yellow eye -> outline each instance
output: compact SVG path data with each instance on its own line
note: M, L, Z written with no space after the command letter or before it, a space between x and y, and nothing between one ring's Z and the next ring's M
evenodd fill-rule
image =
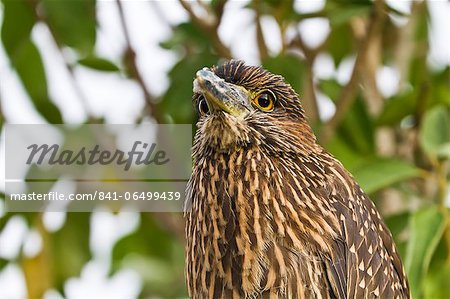
M256 97L253 100L253 104L261 110L267 112L269 112L273 110L275 101L276 99L275 95L270 91L267 90L262 92Z

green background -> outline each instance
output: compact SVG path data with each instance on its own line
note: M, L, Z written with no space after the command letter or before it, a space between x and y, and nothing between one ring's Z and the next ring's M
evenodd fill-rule
M433 66L429 61L430 7L434 2L413 1L410 13L401 12L381 1L328 1L321 10L310 13L298 13L292 1L260 0L242 4L243 9L252 13L248 25L254 26L257 45L255 59L272 72L283 75L300 95L310 122L321 144L341 160L382 212L393 234L405 265L414 298L450 298L450 225L449 192L450 126L450 65ZM233 51L222 39L219 33L222 17L227 8L226 1L196 2L180 2L188 18L182 23L168 23L170 36L158 45L175 56L177 61L168 72L169 86L162 94L156 94L145 82L136 50L129 38L131 34L126 14L119 14L118 24L126 34L126 45L119 62L100 57L95 49L98 26L95 0L65 1L43 0L16 1L2 0L3 22L1 26L1 41L12 69L17 75L37 113L48 123L64 123L60 103L56 104L50 95L48 78L41 54L32 36L33 28L38 25L47 27L58 50L64 55L53 63L60 63L70 75L78 68L89 68L106 77L113 72L134 81L141 90L144 98L142 114L134 120L139 124L147 116L161 123L195 123L195 115L191 105L192 81L196 70L234 57ZM134 269L143 283L139 298L170 298L187 296L184 281L184 231L182 214L142 213L134 230L125 234L114 244L108 257L110 277L122 269ZM61 228L55 231L46 230L41 213L3 213L0 217L0 232L11 220L25 219L28 226L42 237L41 250L29 257L22 249L12 258L0 258L0 270L11 264L18 265L23 272L29 298L41 298L50 288L65 296L65 284L69 278L79 277L83 268L93 257L90 241L92 213L68 213ZM349 81L344 83L334 78L318 78L313 67L318 56L325 53L330 55L336 68L349 57L356 57ZM312 18L323 18L329 21L330 33L318 47L309 47L296 28L297 24ZM385 65L396 68L399 75L398 87L393 95L383 96L376 84L377 71ZM270 18L278 28L281 38L280 51L272 51L270 45L276 37L263 34L263 18ZM318 94L326 95L336 107L335 115L325 120L319 116ZM105 117L87 115L84 123L105 123ZM126 3L109 2L122 13ZM1 102L3 110L13 98L2 98ZM8 122L8 118L0 112L0 126ZM154 10L163 2L146 2ZM76 84L76 76L69 76ZM404 20L396 24L395 19Z

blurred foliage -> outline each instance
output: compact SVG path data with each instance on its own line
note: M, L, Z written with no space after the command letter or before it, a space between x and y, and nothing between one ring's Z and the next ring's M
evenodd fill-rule
M301 14L294 9L294 1L260 1L249 2L244 9L254 12L259 58L261 64L272 72L283 75L300 95L311 123L321 143L347 167L382 211L396 241L407 270L414 298L450 298L450 213L446 199L449 183L450 135L450 66L446 65L434 68L427 64L429 32L428 2L413 1L410 14L404 14L380 1L345 1L329 0L321 11ZM146 103L145 113L158 120L177 123L195 123L195 116L191 105L192 79L197 70L232 57L233 50L221 40L218 30L226 7L226 1L216 0L209 2L179 2L189 15L188 21L178 24L167 24L171 29L170 37L160 43L160 47L177 55L178 61L168 73L170 86L161 96L155 97L145 84L137 68L136 53L128 38L120 65L101 57L95 51L97 27L95 0L71 1L37 0L2 0L3 20L1 27L1 41L10 62L38 113L49 123L64 123L59 107L50 99L46 71L39 50L30 34L37 24L47 27L63 58L64 66L70 74L75 68L84 67L103 72L122 74L136 81L144 92ZM183 222L179 214L143 214L138 228L118 241L112 250L110 276L122 269L134 269L141 277L144 283L140 296L169 298L186 296L183 274ZM40 298L47 288L53 288L64 294L64 284L68 278L79 276L84 265L93 258L89 244L91 213L69 213L63 226L55 232L47 232L42 224L42 215L35 213L7 213L0 217L0 229L4 228L12 217L23 217L29 226L42 234L43 250L34 257L28 257L21 253L12 259L0 258L0 270L10 263L20 264L24 272L29 298ZM351 57L357 57L350 81L343 83L333 78L320 78L314 73L313 66L319 54L330 54L336 68ZM330 33L323 43L315 48L308 47L296 28L301 21L322 17L330 22ZM395 68L400 79L396 93L388 98L382 96L376 85L377 70L384 65ZM272 18L278 24L281 35L281 50L275 54L266 45L274 41L261 31L262 17ZM317 93L327 96L335 106L336 112L331 119L321 119ZM125 17L121 14L123 31L129 35ZM149 2L153 10L164 2ZM91 118L87 122L103 122L103 119ZM0 114L0 127L7 120ZM120 11L122 6L111 1ZM4 200L5 194L0 194L0 201ZM397 24L393 19L404 19ZM69 50L71 59L64 55Z

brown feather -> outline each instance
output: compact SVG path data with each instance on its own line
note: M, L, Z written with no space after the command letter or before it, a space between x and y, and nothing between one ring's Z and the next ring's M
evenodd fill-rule
M374 205L340 163L318 145L305 117L298 96L282 77L270 73L259 67L247 66L239 61L232 61L212 69L216 75L228 82L255 93L262 90L271 90L277 97L275 109L269 113L256 110L240 119L221 111L200 117L193 147L193 173L187 189L186 217L187 221L186 276L190 296L196 298L409 298L409 289L405 273L391 236ZM193 100L197 107L200 95L195 93Z

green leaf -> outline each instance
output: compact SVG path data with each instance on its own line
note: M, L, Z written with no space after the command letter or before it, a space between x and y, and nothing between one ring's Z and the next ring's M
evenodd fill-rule
M0 259L0 271L4 270L3 269L9 262L8 260L1 258Z
M399 235L400 234L406 229L407 229L409 217L410 217L410 213L408 212L403 212L403 213L392 215L388 217L385 218L386 225L388 226L391 232L394 237Z
M367 113L365 105L360 96L358 97L348 113L347 112L335 135L332 137L327 145L327 149L335 155L345 166L348 170L357 170L359 166L367 164L375 155L374 134L374 125L372 120Z
M439 242L433 254L432 258L430 262L428 273L435 272L439 272L442 267L443 264L447 263L448 258L450 254L450 250L447 246L446 238L444 236ZM449 211L447 212L450 212L450 208Z
M35 23L35 19L32 6L26 1L17 1L3 0L3 21L1 35L2 43L9 57L13 57L16 50L20 48L23 43L28 41L32 29Z
M433 272L429 272L424 282L424 290L425 298L450 298L450 285L449 281L450 275L450 265L447 263L440 268Z
M425 84L429 79L430 73L427 63L427 55L428 51L422 51L418 49L429 49L429 32L430 16L426 7L426 3L422 3L424 4L419 5L415 14L415 20L416 24L415 29L411 38L411 42L417 45L412 58L410 62L409 69L409 83L413 86L417 86L423 88Z
M349 23L350 20L355 17L369 14L370 11L373 4L369 1L349 2L352 4L342 4L346 2L335 3L337 1L327 1L325 9L326 12L329 17L331 26L337 26Z
M17 216L23 219L26 223L28 227L31 227L35 218L35 213L33 212L11 212L7 211L1 218L0 216L0 232L6 225L10 219L16 216Z
M450 275L449 268L450 270L450 265L448 261L450 254L450 247L447 246L446 238L442 237L433 254L429 267L427 274L424 281L424 298L450 298L450 284L448 284L449 279ZM450 209L447 209L447 213L449 213Z
M77 49L79 52L84 54L91 53L95 44L96 32L95 5L95 0L56 1L54 0L43 0L42 5L43 11L46 16L47 20L58 43Z
M348 169L355 169L357 166L362 164L367 158L367 157L355 151L355 149L347 143L341 138L337 135L334 135L331 139L327 144L327 149Z
M203 67L208 67L217 62L217 57L207 52L204 52L186 57L178 62L169 72L169 76L171 83L169 88L163 97L163 100L158 105L160 110L165 114L169 115L175 123L193 123L194 110L192 104L192 96L193 80L196 72Z
M45 75L41 58L35 46L30 42L25 44L22 50L23 50L14 61L16 69L24 85L30 96L37 111L50 123L58 124L63 123L62 115L56 105L51 102L47 93L47 85Z
M3 114L2 108L1 106L1 102L0 104L0 132L2 131L3 125L4 125L5 121Z
M300 93L302 90L302 84L304 76L304 63L297 57L293 55L288 54L286 55L281 55L274 57L269 57L265 59L262 63L264 67L272 73L282 75L285 79L285 81L291 85L296 92Z
M417 95L415 91L411 90L400 94L398 94L386 101L382 112L377 120L377 125L388 125L388 126L400 123L401 120L408 115L414 114L416 109L417 103Z
M119 67L117 65L110 61L106 59L99 57L91 55L79 60L78 59L78 63L84 66L95 70L107 72L114 72L119 71Z
M405 265L413 298L421 298L423 289L423 282L429 266L431 259L444 231L445 226L444 215L439 211L437 207L427 207L416 212L412 215L410 224L411 236L407 248L407 252L405 261Z
M30 38L31 31L34 25L34 17L31 5L27 5L27 1L4 1L4 20L1 34L3 44L10 59L27 92L30 96L36 109L45 119L51 123L62 123L62 116L57 108L49 99L47 91L47 84L43 64L39 53L36 47Z
M144 280L145 284L143 291L144 295L157 295L164 298L177 298L181 296L185 296L185 287L183 281L183 265L184 257L183 248L174 236L170 234L159 226L157 222L153 219L153 215L142 213L141 220L138 230L118 241L113 248L112 259L112 272L116 271L122 267L131 268L137 271Z
M90 213L80 213L67 213L67 218L63 228L52 234L51 243L51 252L56 285L59 290L63 289L64 282L70 277L79 276L84 265L88 262L91 257L89 243L90 221Z
M355 178L363 190L367 193L372 193L393 184L419 175L419 169L404 161L392 159L386 159L376 158L374 159L370 159L365 162L354 169L350 169Z
M420 131L420 141L424 150L431 156L450 158L450 109L442 105L438 105L425 113Z
M294 0L287 0L283 1L277 0L265 0L263 1L249 1L247 5L243 6L243 8L248 9L258 10L261 15L267 15L273 17L279 24L284 23L291 21L298 21L305 18L303 14L297 14L293 8Z
M202 49L205 49L210 46L209 39L205 32L201 30L191 22L186 23L182 23L176 26L171 37L164 41L160 43L160 46L165 49L171 50L176 48L180 46L190 46L194 45Z
M375 154L374 133L374 123L370 116L368 115L365 103L359 95L356 100L345 116L337 131L339 137L349 146L353 148L355 152L368 156L372 156Z
M403 212L403 213L392 215L384 218L385 222L392 234L398 251L403 258L406 256L407 236L407 230L410 216L410 212Z
M431 23L430 20L430 14L428 9L426 9L426 5L422 5L418 14L416 22L419 24L416 27L416 29L414 38L414 42L418 44L422 44L424 46L428 46L429 34L429 27ZM426 56L426 52L422 50L421 55L422 55ZM426 59L423 59L423 62L426 63Z
M433 83L431 87L432 89L432 96L428 101L430 102L430 106L441 104L446 105L444 106L450 107L450 66L448 66L440 72L433 74L431 79Z
M63 122L61 114L57 107L50 101L47 91L47 86L46 77L42 61L39 53L35 45L29 40L25 40L17 50L12 58L13 64L23 84L30 96L37 111L47 120L51 123L61 123Z
M350 24L347 23L339 26L332 26L330 34L326 42L326 48L327 50L333 58L336 67L338 66L344 58L351 55L354 51L354 41Z
M328 80L321 80L319 83L319 88L323 93L327 95L334 101L338 98L339 95L342 90L343 86L342 86L334 79L330 79Z
M150 214L141 214L141 222L137 231L123 238L117 242L113 249L113 270L118 269L119 264L117 263L131 251L132 253L157 257L161 260L170 261L173 256L172 247L172 243L174 240L172 236L168 235L166 231L159 227Z

